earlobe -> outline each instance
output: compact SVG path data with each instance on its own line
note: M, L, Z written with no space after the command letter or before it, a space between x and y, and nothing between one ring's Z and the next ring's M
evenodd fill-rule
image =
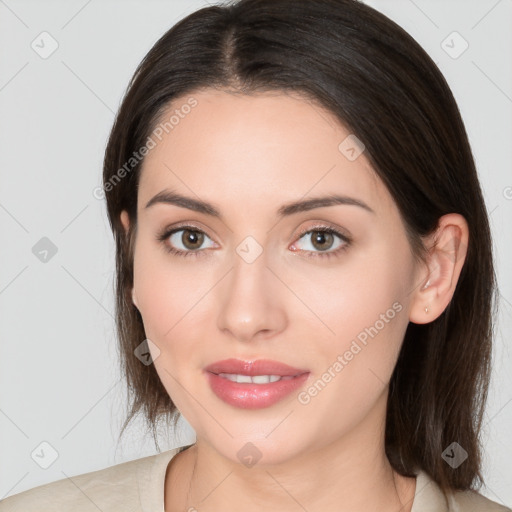
M438 227L428 242L430 247L427 262L428 268L423 273L421 282L414 294L411 306L409 320L414 323L421 324L429 323L439 317L447 307L452 298L466 257L469 235L467 223L462 215L453 213L445 215L439 219Z
M132 288L132 300L133 304L137 307L137 309L139 308L135 293L134 288Z
M126 210L122 210L120 217L121 222L125 231L125 233L128 233L129 227L129 216L127 211Z

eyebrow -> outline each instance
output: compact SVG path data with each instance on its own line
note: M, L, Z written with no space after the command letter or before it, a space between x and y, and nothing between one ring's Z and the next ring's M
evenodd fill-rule
M331 194L331 195L318 197L305 200L300 200L285 204L277 210L277 216L284 217L318 208L339 205L344 205L357 206L364 209L369 212L375 214L374 210L364 202L358 199L342 195ZM182 195L174 191L168 190L163 190L150 199L144 208L146 209L156 204L170 204L218 218L222 218L221 211L212 204L205 201Z

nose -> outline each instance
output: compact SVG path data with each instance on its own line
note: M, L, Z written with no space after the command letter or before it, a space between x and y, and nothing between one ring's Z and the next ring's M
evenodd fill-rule
M218 317L217 326L225 334L236 340L246 342L258 339L268 339L285 329L287 324L286 303L286 287L276 275L276 271L269 267L270 261L267 253L264 249L254 260L254 253L248 258L240 251L233 260L233 267L220 285L216 299L218 300Z

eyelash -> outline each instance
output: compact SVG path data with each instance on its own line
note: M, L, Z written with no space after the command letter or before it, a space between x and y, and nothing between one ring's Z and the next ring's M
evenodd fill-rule
M307 253L306 257L323 258L339 257L344 252L348 249L352 242L351 238L341 233L332 227L323 225L315 225L301 231L297 236L297 240L300 240L304 235L317 232L334 234L345 243L334 251L318 252L297 249L297 252L303 252ZM176 226L171 229L164 229L161 233L157 235L157 240L162 243L166 251L171 254L182 257L187 257L191 256L198 257L204 252L203 250L187 251L178 250L168 244L167 239L173 234L180 231L187 230L209 236L205 232L193 225L184 224Z

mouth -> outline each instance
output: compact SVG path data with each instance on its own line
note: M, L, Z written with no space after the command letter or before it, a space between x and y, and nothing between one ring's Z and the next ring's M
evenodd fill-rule
M214 363L204 368L209 385L215 395L226 403L235 407L245 409L256 409L270 406L278 402L304 384L310 374L309 370L295 368L277 361L267 360L245 361L234 359L229 359Z

